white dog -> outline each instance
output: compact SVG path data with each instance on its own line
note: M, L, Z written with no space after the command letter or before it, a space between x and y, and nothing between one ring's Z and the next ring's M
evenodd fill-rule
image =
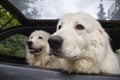
M48 46L48 42L47 42L50 35L49 33L41 30L37 30L33 32L32 32L27 42L27 52L26 57L27 61L29 64L29 65L42 67L47 68L59 68L61 66L59 61L61 60L58 59L54 56L52 55L51 57L48 53L48 49L49 47Z
M99 22L89 15L85 13L79 12L81 13L71 13L66 15L58 21L57 30L48 40L49 44L51 49L50 50L51 54L53 54L57 56L64 57L66 60L67 58L67 64L63 66L63 69L70 72L74 72L93 73L105 73L116 74L120 74L120 69L119 64L117 58L115 54L112 50L109 41L109 37L107 33L104 30L99 23Z

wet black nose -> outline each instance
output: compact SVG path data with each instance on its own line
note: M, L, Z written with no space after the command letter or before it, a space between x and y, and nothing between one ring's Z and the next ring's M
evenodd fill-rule
M60 48L63 42L63 39L59 36L53 36L49 38L48 41L50 48L55 49L56 49Z
M31 41L27 41L27 44L28 46L32 46L33 42Z

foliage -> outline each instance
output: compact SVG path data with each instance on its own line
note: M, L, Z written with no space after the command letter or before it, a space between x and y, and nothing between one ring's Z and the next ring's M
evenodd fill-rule
M25 49L26 41L27 41L27 37L26 37L22 35L17 34L8 38L3 41L1 41L0 46L0 52L1 54L5 54L15 56L24 57L25 55L25 51L26 53Z
M120 54L120 49L118 49L117 48L116 53Z
M31 19L36 17L40 15L38 13L39 11L37 9L33 7L31 9L31 4L37 3L35 2L38 0L10 0L10 2L16 6L27 18L31 18Z
M25 55L25 44L27 39L28 38L22 35L17 34L15 35L10 37L2 41L0 41L0 54L10 55L15 56L24 57ZM2 25L7 21L12 18L12 15L8 12L1 6L0 7L0 28L1 26ZM15 19L13 19L10 23L6 25L3 29L13 26L19 25L20 23Z
M7 12L1 5L0 7L0 25L4 24L7 20L11 18L11 14L10 16L9 12Z
M6 22L13 17L12 16L9 12L7 12L1 5L0 8L0 25L2 25L6 23L4 22ZM7 28L11 26L15 26L19 24L21 24L15 19L13 19L10 23L5 26L4 28ZM2 26L0 26L0 27L1 27Z

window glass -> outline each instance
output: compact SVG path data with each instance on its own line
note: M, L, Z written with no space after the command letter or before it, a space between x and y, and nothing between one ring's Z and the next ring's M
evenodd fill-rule
M8 27L15 26L20 24L18 20L12 17L12 15L4 8L0 5L0 30L8 28Z
M106 19L111 20L109 19L118 20L120 19L120 0L8 0L22 12L27 18L32 19L54 19L61 18L64 14L76 12L85 12L93 16L94 18L99 19L104 19L104 20Z
M21 57L25 57L26 53L26 42L28 38L28 37L18 34L14 35L10 37L5 39L6 40L0 41L0 54L7 55L16 56Z

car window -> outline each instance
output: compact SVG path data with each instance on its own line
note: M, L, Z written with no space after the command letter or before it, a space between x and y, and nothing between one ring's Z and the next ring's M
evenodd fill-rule
M16 34L12 36L7 38L4 40L0 41L0 54L14 56L21 57L25 57L26 53L26 43L28 38L29 37L18 34Z
M95 18L97 19L108 20L119 20L120 18L120 0L56 0L58 1L54 0L9 0L12 4L22 12L27 18L32 19L56 19L60 18L65 14L72 12L85 12L91 15Z

